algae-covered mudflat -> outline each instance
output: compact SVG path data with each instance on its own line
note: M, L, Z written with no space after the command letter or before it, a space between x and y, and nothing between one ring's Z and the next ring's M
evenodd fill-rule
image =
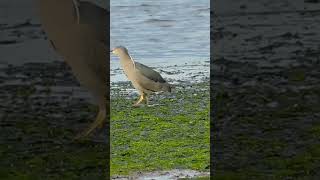
M174 92L167 94L158 94L153 96L150 105L138 108L130 107L137 97L137 95L129 99L127 94L118 93L114 93L111 100L111 172L112 175L128 175L135 174L139 172L149 172L161 170L182 169L190 169L200 171L209 171L210 149L210 144L209 97L209 82L201 82L203 83L182 84L176 85ZM121 86L112 91L121 92L121 88L126 87L126 83Z

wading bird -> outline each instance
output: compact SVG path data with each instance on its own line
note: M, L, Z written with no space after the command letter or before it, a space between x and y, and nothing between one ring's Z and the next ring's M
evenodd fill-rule
M42 26L48 37L48 39L53 47L63 58L71 68L73 73L81 84L89 90L95 99L99 107L99 111L95 121L82 133L77 136L77 138L81 138L87 136L97 127L102 127L106 120L109 98L108 94L109 86L107 73L109 70L109 63L107 63L109 56L109 42L106 41L109 33L108 25L109 19L109 14L107 10L89 2L83 2L75 0L36 0L39 15Z
M139 106L141 102L145 101L148 106L148 95L151 93L161 91L167 92L171 92L171 85L166 82L159 73L155 71L151 68L147 66L133 60L129 54L127 49L123 46L119 46L110 51L116 55L120 57L120 63L127 77L131 82L135 89L137 89L140 95L140 99L135 103L132 105L135 107Z

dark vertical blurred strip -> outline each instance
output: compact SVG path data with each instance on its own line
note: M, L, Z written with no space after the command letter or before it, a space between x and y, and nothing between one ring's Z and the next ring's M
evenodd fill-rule
M107 7L106 7L108 15L107 21L108 19L107 26L109 26L105 28L107 28L107 41L105 42L109 43L109 46L106 52L108 55L106 56L110 58L108 59L107 60L109 69L107 71L107 91L108 89L107 98L107 125L106 130L107 136L107 144L108 152L105 154L107 154L106 174L107 179L111 179L110 170L111 164L110 166L111 158L111 149L110 126L111 117L110 110L111 106L110 108L111 101L110 103L110 59L111 61L110 52L109 50L111 46L110 45L110 5L110 0L106 0L106 3Z
M211 5L211 89L211 178L217 179L318 179L320 175L319 170L319 154L320 150L319 141L319 71L320 59L319 36L320 2L313 0L272 1L266 0L259 1L235 0L215 0Z
M213 82L214 78L213 65L213 60L214 62L213 56L214 52L213 31L215 19L214 14L214 1L210 1L210 176L212 177L214 173L214 120L215 116L214 115L216 111L215 109L216 107L214 103L214 87Z
M110 96L107 96L108 103L107 114L108 125L101 130L95 132L99 137L91 141L76 142L72 139L91 122L96 114L96 109L92 107L85 97L73 97L73 87L78 89L79 85L69 67L57 53L53 50L39 20L34 0L22 1L15 0L11 1L1 1L0 6L0 179L104 179L110 179L110 112L109 108ZM110 76L109 72L110 62L109 45L106 50L108 67L106 75L108 95L110 91ZM106 42L109 43L110 35L110 19L108 19ZM110 2L107 0L108 17L110 16ZM101 141L102 131L106 133ZM55 92L51 89L60 90Z

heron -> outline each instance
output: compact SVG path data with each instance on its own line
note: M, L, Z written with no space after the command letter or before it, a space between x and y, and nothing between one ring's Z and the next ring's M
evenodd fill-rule
M76 139L84 138L89 135L92 131L98 127L102 127L107 118L107 110L109 107L108 82L107 70L109 67L107 60L109 56L109 42L106 41L109 33L108 25L109 19L109 14L107 10L94 4L93 3L75 0L36 0L37 8L42 26L54 50L58 53L71 68L72 72L79 82L83 86L90 92L99 108L99 111L94 122L84 131L77 136Z
M158 72L147 66L138 62L134 61L132 57L130 56L128 51L126 47L120 46L119 46L112 49L111 52L116 55L120 58L120 63L123 69L125 74L139 94L140 94L140 97L137 102L134 103L133 106L136 107L140 106L141 103L144 102L148 105L148 96L152 93L161 91L164 92L171 92L172 85L171 85L165 80L163 78Z

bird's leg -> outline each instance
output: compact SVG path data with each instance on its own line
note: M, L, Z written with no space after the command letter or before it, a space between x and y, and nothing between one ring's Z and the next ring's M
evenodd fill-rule
M75 139L79 139L87 137L92 131L98 127L102 127L104 122L105 122L106 118L106 109L104 105L103 107L99 107L99 111L95 121L86 129L88 130L86 130L77 136L76 137Z
M144 99L144 97L145 96L141 95L138 101L134 104L132 105L135 107L139 105Z
M149 103L149 100L147 95L145 94L143 95L145 100L146 105L150 104Z

